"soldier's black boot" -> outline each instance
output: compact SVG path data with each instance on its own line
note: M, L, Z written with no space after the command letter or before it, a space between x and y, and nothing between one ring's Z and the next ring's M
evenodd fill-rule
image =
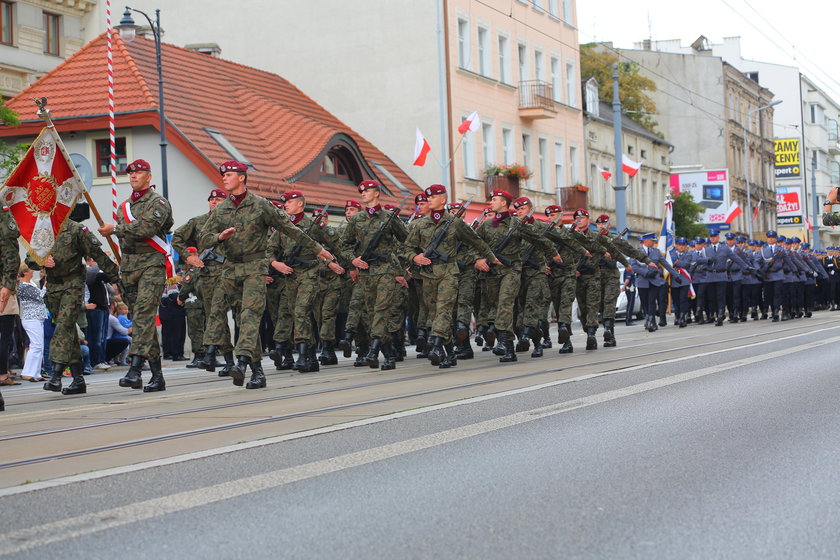
M597 327L587 327L586 329L587 337L586 350L594 350L598 348L597 338L596 337ZM651 316L653 321L655 326L655 317Z
M77 362L69 365L72 376L72 382L69 386L62 389L61 391L63 395L86 394L86 384L83 372L83 366L81 362Z
M729 323L739 323L740 319L739 312L735 311L731 312L728 320Z
M652 332L655 330L654 329L651 323L652 323L653 317L652 315L646 315L645 323L644 327L648 332Z
M286 342L276 342L274 348L269 352L268 356L274 363L276 369L280 369L283 362L283 355L284 345L290 343Z
M194 353L194 359L184 367L189 368L197 368L200 361L202 361L204 356L204 351L198 352L198 351Z
M427 329L423 328L418 328L416 336L416 346L415 350L417 353L417 358L427 358L427 344L428 334Z
M152 392L165 391L166 385L162 371L161 360L159 357L157 359L148 361L149 366L152 374L149 384L143 387L143 392Z
M485 334L485 342L488 347L493 348L496 344L497 332L494 324L490 324Z
M604 347L615 347L617 343L614 334L614 319L604 319Z
M746 308L742 308L739 313L739 317L741 322L747 322L748 318L748 309Z
M456 357L460 359L474 359L474 351L471 345L471 340L468 338L458 345Z
M384 360L379 368L383 371L396 369L396 350L393 344L389 339L381 344L381 348Z
M307 362L308 372L316 372L320 371L320 364L316 356L315 346L310 344L307 350Z
M484 346L484 336L487 330L487 327L483 325L478 325L477 328L475 340L476 345L480 346Z
M365 356L364 361L365 365L366 365L372 369L379 368L379 361L378 357L382 344L379 338L372 338L371 342L370 342L368 354Z
M145 360L142 356L132 355L130 358L130 366L125 376L119 380L119 387L129 387L133 389L142 389L142 370Z
M531 329L530 327L523 327L517 337L517 342L515 348L515 352L525 352L530 349Z
M337 365L337 357L334 350L334 341L323 341L323 346L321 354L318 359L321 365L327 366L328 365Z
M543 347L539 340L542 338L542 333L540 329L536 328L532 328L529 333L532 339L533 345L533 350L531 353L531 357L534 358L543 357Z
M453 367L457 365L457 357L455 348L454 344L450 342L450 343L444 345L446 356L444 360L440 363L439 368L448 368Z
M350 331L344 331L344 336L338 343L338 347L342 350L344 358L348 358L352 356L353 348L353 343L354 333Z
M58 392L62 392L62 378L64 370L66 366L64 364L60 364L53 362L52 365L52 372L48 381L44 383L43 389L49 391Z
M356 358L353 364L354 367L363 367L367 365L366 361L366 357L369 349L367 345L359 345L356 349Z
M784 309L782 310L781 321L787 321L791 319L791 315L789 314L787 310Z
M244 382L245 374L251 362L250 356L237 356L237 362L230 370L230 376L234 385L237 386L243 386Z
M805 318L809 318L812 317L812 311L810 308L806 307L805 309L804 316Z
M248 389L266 388L266 378L260 361L250 363L250 366L252 373L250 380L246 383L245 388Z
M392 334L391 339L391 343L394 348L394 357L396 362L403 362L406 354L405 346L404 341L404 336L402 332L396 332Z
M562 354L573 353L573 346L570 339L565 341L566 342L562 344L561 348L559 350L559 354Z
M216 356L219 348L215 345L208 345L201 361L197 363L197 367L209 372L214 372L216 368Z
M571 331L568 324L564 323L558 323L558 343L565 345L570 339Z
M685 328L687 324L686 313L681 313L680 316L678 324L679 328Z
M229 377L231 368L233 368L235 364L233 353L232 351L224 352L224 358L225 362L222 368L217 375L220 377ZM219 366L218 361L215 365Z
M461 321L457 321L455 329L455 342L460 343L469 338L469 327Z
M552 342L550 338L550 331L548 321L542 320L539 323L540 330L542 335L542 340L541 345L543 349L548 349L552 348Z
M510 362L514 362L518 361L513 340L513 333L509 331L499 331L499 345L504 349L504 353L498 360L503 363Z
M428 344L430 348L428 354L428 358L435 367L440 364L446 357L441 337L437 336L433 336L428 339Z
M310 371L309 364L309 345L304 342L300 342L295 345L297 349L298 355L297 361L294 364L293 370L294 369L302 373L306 373Z

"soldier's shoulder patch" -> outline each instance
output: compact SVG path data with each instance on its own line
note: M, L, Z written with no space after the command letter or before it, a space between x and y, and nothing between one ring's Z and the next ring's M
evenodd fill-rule
M9 211L10 209L10 207L6 205L3 205L2 210L5 211Z
M159 218L161 215L159 211L155 210L153 213L154 216Z
M158 201L160 204L165 205L167 204L167 200L164 198L160 198Z
M88 226L82 226L82 231L85 231L86 232L90 230L86 227Z
M12 221L9 224L9 229L14 230L18 229L16 222Z

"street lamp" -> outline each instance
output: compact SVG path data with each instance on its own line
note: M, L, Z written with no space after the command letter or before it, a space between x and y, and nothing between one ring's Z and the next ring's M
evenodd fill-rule
M748 234L751 239L753 235L752 213L750 178L748 160L748 155L747 134L746 123L742 123L743 134L744 138L744 151L743 160L746 183L747 205L747 210ZM779 99L774 101L767 105L748 111L746 121L747 123L753 114L758 112L780 104L783 100ZM759 157L761 160L761 146L763 139L763 132L760 128L759 133Z
M167 145L165 126L164 92L162 68L161 41L160 10L155 10L156 17L154 24L146 12L127 6L122 18L116 27L124 41L129 42L133 40L140 26L136 24L130 12L135 12L144 16L148 22L154 37L156 53L156 60L158 76L160 131L161 165L162 179L162 196L168 199L168 181L166 149Z

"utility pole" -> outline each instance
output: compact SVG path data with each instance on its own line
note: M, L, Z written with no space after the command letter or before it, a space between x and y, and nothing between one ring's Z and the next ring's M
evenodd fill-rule
M620 232L625 230L627 221L626 198L626 187L624 184L624 174L622 166L623 150L622 145L621 104L619 96L619 80L618 63L613 63L613 116L615 140L615 173L616 183L613 187L615 192L616 208L616 229Z

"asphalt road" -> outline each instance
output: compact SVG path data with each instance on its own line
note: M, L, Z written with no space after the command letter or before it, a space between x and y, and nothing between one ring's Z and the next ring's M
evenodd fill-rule
M28 492L0 493L4 530L0 537L0 558L343 558L836 558L839 546L840 429L838 369L839 320L728 349L723 345L622 369L604 367L587 375L407 412L388 419L308 437ZM713 337L733 336L737 328L693 327ZM679 345L680 329L657 332L663 344Z

